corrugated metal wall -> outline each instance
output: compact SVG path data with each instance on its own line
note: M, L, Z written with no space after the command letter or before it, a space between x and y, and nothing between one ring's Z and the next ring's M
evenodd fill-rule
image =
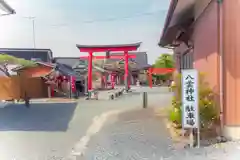
M25 92L31 98L44 98L48 96L47 91L47 86L41 78L25 78L17 76L13 76L11 77L0 77L0 100L6 100L19 99L24 98Z

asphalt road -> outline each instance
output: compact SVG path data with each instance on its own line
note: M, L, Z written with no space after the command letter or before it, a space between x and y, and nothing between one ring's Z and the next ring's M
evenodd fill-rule
M165 106L170 105L169 100L171 98L171 94L167 92L166 88L159 88L149 89L147 86L140 89L137 89L132 93L127 94L116 100L110 101L105 100L91 101L79 100L78 104L74 103L36 103L32 104L30 109L25 108L23 105L9 105L5 108L0 108L0 160L62 160L68 156L72 151L73 148L86 133L87 130L92 123L94 117L111 110L119 110L139 108L142 104L142 99L141 92L145 91L149 92L149 106Z

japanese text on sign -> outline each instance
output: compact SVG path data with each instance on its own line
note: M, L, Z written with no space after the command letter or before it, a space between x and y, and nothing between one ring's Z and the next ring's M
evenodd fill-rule
M183 128L197 128L199 127L198 122L198 80L198 74L197 70L192 69L190 70L182 70L182 114L182 122Z

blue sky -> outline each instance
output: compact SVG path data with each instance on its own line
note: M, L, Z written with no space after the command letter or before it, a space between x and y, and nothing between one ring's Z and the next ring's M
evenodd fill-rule
M0 47L33 47L32 28L32 22L28 19L23 17L30 16L35 16L36 36L36 48L50 48L53 50L54 56L77 56L86 55L86 53L80 53L75 46L78 44L110 44L133 43L141 41L142 45L139 50L142 51L147 51L148 55L149 63L153 63L161 53L172 52L168 50L160 48L157 46L166 15L170 0L67 0L7 0L8 3L15 9L17 13L16 15L1 17L0 20L0 30L1 34L0 39Z

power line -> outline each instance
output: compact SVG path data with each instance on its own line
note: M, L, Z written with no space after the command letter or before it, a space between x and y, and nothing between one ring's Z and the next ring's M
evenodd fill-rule
M108 22L121 20L125 20L129 19L142 17L151 16L158 14L162 12L166 12L164 10L160 10L160 11L151 12L147 12L139 13L134 15L130 15L122 17L120 17L106 18L100 19L90 20L78 21L78 24L89 24L103 22ZM73 24L63 23L59 23L61 24L50 24L47 26L57 27L61 27L71 25ZM27 17L21 16L21 18L25 18Z
M79 23L90 23L99 22L112 21L121 20L135 18L136 16L136 18L138 17L151 16L156 14L160 12L146 12L144 13L137 14L135 15L131 15L123 17L106 18L106 19L91 20L83 21Z

